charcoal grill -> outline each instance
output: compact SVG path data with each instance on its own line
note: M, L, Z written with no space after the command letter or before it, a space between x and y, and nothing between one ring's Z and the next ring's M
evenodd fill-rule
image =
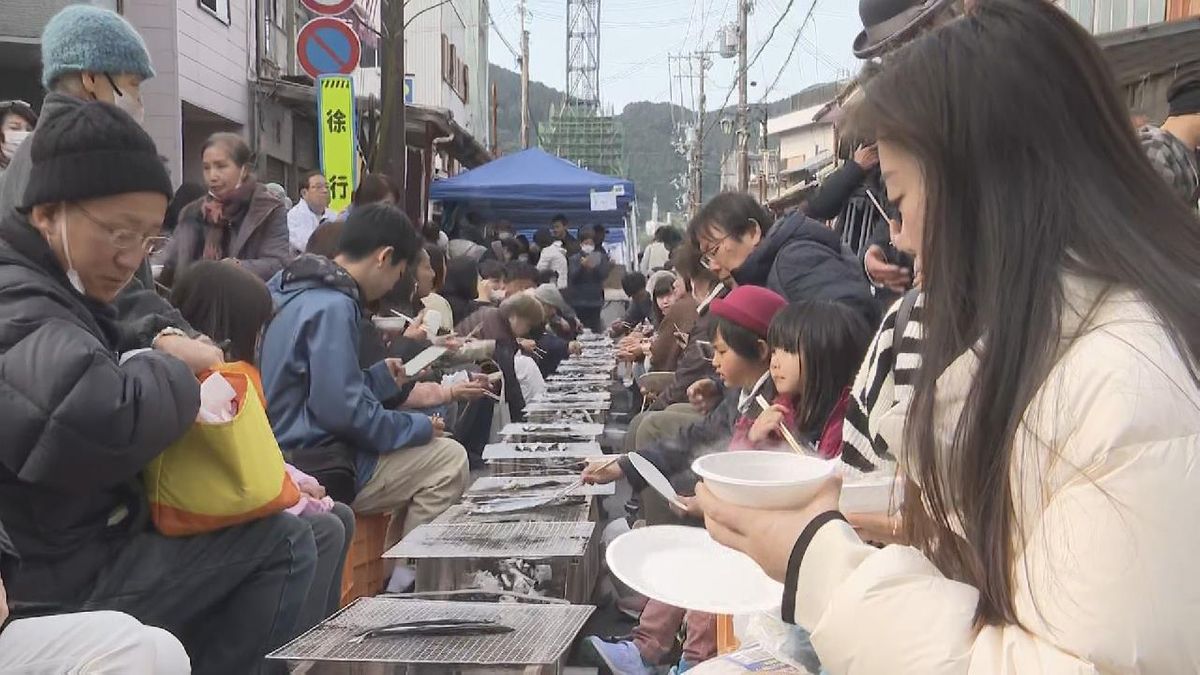
M591 503L570 503L552 504L531 511L505 514L473 514L471 504L459 504L452 507L435 519L432 524L512 523L533 521L544 522L589 522L591 513L594 507Z
M559 665L594 607L562 604L506 604L392 599L388 598L361 598L309 631L269 655L268 659L295 662L317 662L351 664L389 664L393 666L425 666L424 672L449 672L455 667L485 666L517 668ZM365 630L399 622L447 618L492 620L515 629L512 633L498 635L443 637L384 637L351 644L350 639Z
M493 496L497 495L526 496L543 492L553 492L563 488L572 483L575 477L498 477L492 476L478 478L465 493L468 499L482 495ZM586 485L578 487L569 494L577 495L594 495L605 496L614 494L616 485L611 483L604 485ZM555 483L547 486L546 483Z
M384 554L384 558L408 558L416 564L416 590L420 592L475 589L518 592L564 599L577 604L585 604L590 598L599 570L598 524L593 522L540 522L528 520L520 522L475 522L422 525L411 532L399 544Z
M507 442L522 441L541 441L558 442L573 441L577 438L581 441L593 441L604 433L604 424L586 423L540 423L516 422L505 425L500 432L500 436Z
M600 445L594 441L586 442L528 441L530 442L509 442L490 444L485 446L482 456L483 460L524 459L555 458L571 457L580 458L598 457L604 454Z
M504 558L513 557L536 558L582 556L593 534L593 523L551 523L519 522L507 523L456 525L422 525L412 531L398 544L384 554L385 558L429 559L434 558ZM428 589L433 590L455 590L451 589Z

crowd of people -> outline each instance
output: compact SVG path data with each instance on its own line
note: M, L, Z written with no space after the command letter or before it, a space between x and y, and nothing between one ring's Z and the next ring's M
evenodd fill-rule
M330 211L328 184L319 172L304 176L294 207L255 175L252 151L237 134L216 133L204 143L201 157L204 185L173 188L158 149L140 125L140 85L155 74L141 36L117 13L73 4L47 24L42 44L46 96L39 116L25 103L4 104L0 203L0 417L4 418L0 480L0 577L6 590L0 667L151 672L235 673L274 670L263 655L337 610L356 515L390 515L389 546L459 501L498 416L514 420L572 348L584 321L597 324L609 269L604 228L586 226L571 234L558 218L551 236L565 264L546 268L537 247L502 224L450 240L435 227L417 228L395 204L398 192L387 175L366 175L345 214ZM161 531L148 501L147 468L202 420L201 382L214 372L243 372L261 398L269 430L284 456L295 502L236 524L181 536ZM471 373L407 372L404 363L435 343L448 348ZM400 565L389 584L400 591L412 585L412 570ZM371 320L397 314L408 318L400 328Z
M398 188L383 174L364 175L345 214L332 212L324 175L305 175L293 206L255 176L252 151L238 134L216 133L202 147L204 185L175 188L140 120L140 85L155 74L141 36L116 13L86 5L68 6L47 25L42 42L45 101L0 105L0 618L0 668L172 673L272 672L263 655L335 612L357 515L389 515L388 546L458 502L498 425L522 416L585 330L610 333L636 379L630 391L642 404L623 441L673 481L683 508L668 506L627 457L585 468L584 481L630 483L629 520L706 527L717 541L746 553L783 586L782 619L793 625L792 655L815 673L1193 673L1200 665L1200 644L1189 634L1200 613L1190 567L1200 539L1178 523L1200 514L1195 456L1200 430L1200 217L1200 72L1180 72L1168 94L1169 116L1161 127L1132 125L1096 42L1056 6L1036 0L862 1L863 98L848 113L849 160L798 210L776 217L748 194L721 193L702 206L683 231L664 226L622 277L606 251L606 228L557 216L528 236L481 213L445 214L415 225L398 206ZM148 502L145 470L204 419L201 386L214 373L239 373L252 384L296 499L236 523L182 536L161 531ZM710 451L787 448L791 438L842 468L802 510L759 510L723 503L690 473L691 460ZM586 638L592 653L614 673L639 675L667 665L682 672L716 655L716 617L635 596L617 604L639 617L631 636ZM840 484L863 474L896 475L903 497L886 513L840 513ZM454 368L407 369L430 346L444 347ZM625 316L605 326L606 289L621 287L628 299ZM413 572L401 563L391 573L390 590L411 587Z
M669 278L625 277L630 313L613 327L623 357L653 371L639 382L650 402L632 424L625 443L670 478L687 509L669 508L627 459L586 469L587 482L630 481L646 522L705 525L714 538L749 555L784 588L782 619L797 626L784 645L788 656L814 673L1195 672L1200 652L1185 630L1200 614L1187 570L1197 537L1171 525L1181 514L1196 513L1194 458L1200 410L1200 328L1196 324L1200 142L1200 71L1180 71L1168 92L1169 115L1162 127L1132 125L1097 45L1069 16L1049 3L1017 0L863 2L858 54L871 61L858 80L865 93L845 122L850 156L800 208L775 220L749 196L722 193L693 217ZM722 502L688 471L692 458L714 451L780 448L784 428L842 468L801 511L755 510ZM628 637L589 636L588 646L612 672L635 675L667 666L680 673L716 655L714 617L642 599L638 625ZM899 477L891 511L841 514L840 484L872 472ZM712 282L734 288L704 308Z

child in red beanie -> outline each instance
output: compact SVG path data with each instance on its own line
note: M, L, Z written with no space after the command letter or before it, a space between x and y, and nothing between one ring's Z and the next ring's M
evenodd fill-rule
M765 287L743 286L735 289L725 298L714 301L711 310L717 319L713 342L714 351L713 366L727 387L741 389L737 419L734 425L729 450L749 450L755 448L748 435L759 409L756 399L765 395L768 400L774 397L770 374L771 350L766 341L772 318L788 304L783 297Z

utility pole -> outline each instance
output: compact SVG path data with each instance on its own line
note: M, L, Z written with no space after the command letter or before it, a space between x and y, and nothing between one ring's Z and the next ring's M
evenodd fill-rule
M500 157L500 146L498 136L498 88L497 83L493 81L490 87L490 131L489 136L491 140L491 153L494 159Z
M708 53L699 50L696 55L699 62L699 92L698 113L693 161L694 180L693 195L693 208L691 215L696 215L703 204L704 142L706 116L706 91L705 87L706 71L710 63Z
M520 0L518 7L521 24L521 122L520 142L523 149L528 149L530 145L529 132L530 125L529 102L529 32L526 28L526 7L525 0Z
M738 79L739 99L736 128L738 153L737 166L738 190L742 192L749 191L749 169L748 146L749 129L748 100L748 65L747 61L748 41L748 21L751 8L751 0L739 0L738 57Z
M406 170L407 165L406 124L404 96L405 63L404 56L404 0L383 0L382 13L382 42L381 46L382 72L382 114L379 143L379 151L376 155L373 170L385 173L390 177L399 190L399 206L407 211L405 202L407 194ZM417 214L409 213L410 217Z

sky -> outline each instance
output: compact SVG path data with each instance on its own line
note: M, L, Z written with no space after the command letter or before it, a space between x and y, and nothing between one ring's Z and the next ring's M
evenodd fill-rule
M601 0L601 103L618 113L627 103L644 100L681 103L680 86L672 84L668 56L717 47L717 31L721 26L736 21L736 0ZM772 25L784 18L750 70L750 102L771 101L791 95L810 85L858 72L858 64L850 48L861 27L855 0L755 0L749 24L749 53L752 57L765 42ZM531 79L561 90L565 88L566 32L566 0L527 0L529 14ZM489 36L490 62L517 71L516 60L497 34L519 49L519 18L516 0L493 0L489 3L495 25ZM722 59L715 54L707 81L709 110L719 108L736 83L736 59ZM692 94L683 93L684 103L693 108ZM805 23L810 7L814 7L811 18ZM736 91L728 100L736 102Z

